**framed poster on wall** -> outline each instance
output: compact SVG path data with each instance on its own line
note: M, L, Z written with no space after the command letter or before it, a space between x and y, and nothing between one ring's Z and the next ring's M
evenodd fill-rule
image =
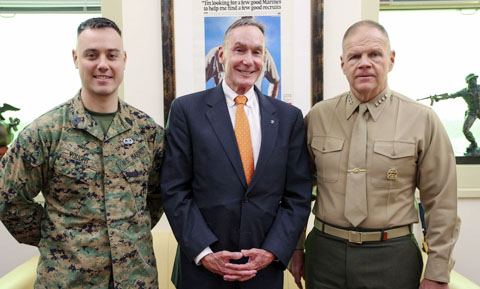
M298 83L294 83L295 75L296 56L304 52L296 48L295 37L298 27L294 25L294 5L307 4L311 10L311 21L304 27L300 27L301 32L311 32L305 35L311 36L311 66L308 70L311 81L311 96L301 95L308 98L307 104L308 108L315 103L323 99L323 64L323 0L290 1L282 0L227 0L215 1L193 0L187 4L175 3L171 0L162 0L162 24L164 91L164 112L166 120L172 102L174 98L185 94L213 87L221 81L224 73L222 64L218 63L218 48L222 43L225 32L229 25L241 17L254 17L265 26L266 59L263 71L257 83L257 87L265 94L289 103L296 104L300 101L299 96L294 93L295 85L303 85Z

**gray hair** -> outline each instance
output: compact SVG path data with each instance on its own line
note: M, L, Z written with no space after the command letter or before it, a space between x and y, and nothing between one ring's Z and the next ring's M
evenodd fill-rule
M227 29L224 36L223 45L224 46L226 45L225 41L230 31L238 27L245 26L254 26L258 28L259 28L263 35L264 33L265 35L265 26L261 23L256 20L253 16L243 16L230 25Z

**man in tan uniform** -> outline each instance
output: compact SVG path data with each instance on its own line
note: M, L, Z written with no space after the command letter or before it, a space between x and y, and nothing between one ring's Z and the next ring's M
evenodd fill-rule
M350 91L316 104L306 118L308 147L316 174L315 178L318 192L313 212L315 216L315 226L305 242L306 252L297 249L292 258L293 271L297 284L301 287L300 276L306 277L306 288L386 288L390 289L429 288L448 288L449 273L453 265L451 254L458 235L459 222L457 217L456 167L453 151L448 137L439 119L432 109L389 89L386 77L393 67L396 52L391 50L387 33L381 25L372 21L361 21L351 26L344 35L341 66L350 86ZM420 282L422 260L420 252L411 232L411 225L418 222L418 215L415 206L415 188L420 190L420 199L426 209L428 233L426 237L429 249L424 279Z

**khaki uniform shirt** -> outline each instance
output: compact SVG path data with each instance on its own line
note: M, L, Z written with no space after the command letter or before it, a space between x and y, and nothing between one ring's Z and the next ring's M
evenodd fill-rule
M425 208L428 232L426 239L429 246L429 254L425 277L433 280L445 282L449 281L449 271L453 265L451 254L458 235L457 208L456 165L453 151L448 136L436 114L431 109L387 88L375 98L367 103L369 114L367 122L368 132L366 164L367 176L367 197L368 217L358 226L364 228L388 228L412 224L418 222L418 215L415 205L415 189L419 188L421 201ZM334 98L322 101L315 105L306 117L307 135L307 143L315 170L318 193L313 211L315 216L328 223L345 227L352 227L344 216L347 166L349 154L350 144L351 132L358 113L356 109L360 103L351 93L345 93Z
M119 100L119 109L106 135L90 114L86 113L79 94L74 98L41 116L22 131L1 162L0 181L0 218L8 230L19 242L40 247L40 257L35 288L146 288L158 288L157 272L152 240L151 229L162 215L159 181L159 171L163 157L163 129L144 113ZM32 200L41 191L45 199L44 207Z

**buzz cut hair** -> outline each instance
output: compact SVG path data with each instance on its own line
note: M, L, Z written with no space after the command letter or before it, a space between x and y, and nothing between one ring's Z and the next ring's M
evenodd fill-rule
M118 27L116 23L109 19L104 17L94 17L96 18L91 18L81 23L80 24L77 29L77 38L84 30L89 29L112 28L121 36L121 31L119 27Z
M383 34L387 41L388 45L389 48L390 46L390 40L388 34L386 30L382 25L375 21L371 20L363 20L355 23L350 26L346 31L343 37L342 43L342 47L346 39L351 34L360 27L364 26L368 26L376 28Z

